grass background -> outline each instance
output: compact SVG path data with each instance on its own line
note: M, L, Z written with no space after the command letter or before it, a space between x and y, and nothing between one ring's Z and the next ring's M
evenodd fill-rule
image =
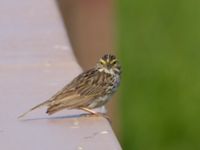
M196 0L150 0L118 0L117 3L118 14L117 12L119 37L118 40L118 50L123 68L120 103L122 111L122 126L123 130L122 141L122 145L125 150L200 150L200 1Z

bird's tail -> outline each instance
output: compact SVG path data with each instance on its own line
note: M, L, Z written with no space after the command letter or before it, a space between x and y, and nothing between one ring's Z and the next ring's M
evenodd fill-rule
M18 117L18 119L19 119L25 116L26 115L30 112L36 109L41 107L46 106L50 103L50 101L46 101L42 103L38 105L37 105L29 110Z

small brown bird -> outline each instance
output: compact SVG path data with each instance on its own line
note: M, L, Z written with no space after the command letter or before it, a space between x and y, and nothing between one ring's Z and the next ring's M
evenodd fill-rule
M47 113L50 115L64 109L80 109L90 113L93 114L97 115L98 113L92 110L92 109L100 107L106 104L110 98L116 90L120 83L120 79L121 69L119 64L115 56L110 54L105 54L99 61L95 67L84 72L79 75L61 90L59 91L52 97L48 100L32 108L28 111L18 117L19 118L23 117L24 116L31 111L43 106L47 106Z

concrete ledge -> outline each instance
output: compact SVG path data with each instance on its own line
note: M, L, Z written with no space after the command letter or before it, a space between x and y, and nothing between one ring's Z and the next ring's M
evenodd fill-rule
M33 106L47 99L60 89L82 71L77 63L72 51L71 47L58 10L55 1L51 0L36 0L6 1L0 0L0 16L1 20L0 25L0 73L0 93L0 149L9 150L18 149L22 150L26 149L31 150L64 150L85 149L106 150L121 149L119 144L107 120L99 117L76 117L83 112L75 110L71 111L66 110L52 116L47 116L44 109L37 110L31 113L26 121L21 121L17 120L17 116Z

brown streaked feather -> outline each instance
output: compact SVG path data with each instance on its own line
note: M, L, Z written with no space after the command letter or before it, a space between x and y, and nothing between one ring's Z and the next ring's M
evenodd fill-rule
M22 114L19 116L18 117L18 118L22 118L23 117L30 112L34 110L43 106L47 106L50 102L48 101L44 101L46 102L41 103L38 105L37 105L34 107L30 109L26 112Z
M54 104L49 106L47 112L48 114L52 114L63 109L68 108L66 109L71 109L83 107L87 107L91 102L91 101L95 99L101 95L104 94L105 89L99 86L86 86L88 87L78 89L74 94L71 94L74 96L65 97L54 102Z
M78 99L73 99L69 101L71 102L66 102L64 101L48 107L47 112L50 116L52 114L54 113L64 109L67 108L67 109L80 108L80 107L85 105L85 103L91 101L89 100L93 100L91 98L87 97L82 97Z
M27 113L43 106L47 106L47 112L49 115L66 108L69 109L82 109L87 111L87 109L91 109L105 105L109 98L116 90L120 83L120 80L121 68L115 56L111 54L105 54L96 65L94 68L82 73L78 76L61 90L59 91L52 97L48 100L32 108L27 112L20 116L21 117L27 114Z
M48 106L47 113L50 115L56 112L66 108L68 109L79 108L84 106L85 107L90 104L91 101L103 94L104 95L106 90L104 85L110 80L110 75L103 72L99 72L96 68L93 68L81 74L75 78L72 82L67 85L61 90L59 91L53 96L48 100L34 107L27 112L20 116L20 118L22 117L31 111L36 109L42 106Z
M66 87L57 94L51 99L52 101L52 105L49 106L47 112L48 114L52 114L56 112L66 108L70 109L83 107L87 107L91 102L93 100L101 95L104 95L105 93L105 88L104 84L108 81L104 80L108 78L108 74L102 73L97 71L89 70L89 71L80 75L76 78ZM95 75L95 79L94 77Z

